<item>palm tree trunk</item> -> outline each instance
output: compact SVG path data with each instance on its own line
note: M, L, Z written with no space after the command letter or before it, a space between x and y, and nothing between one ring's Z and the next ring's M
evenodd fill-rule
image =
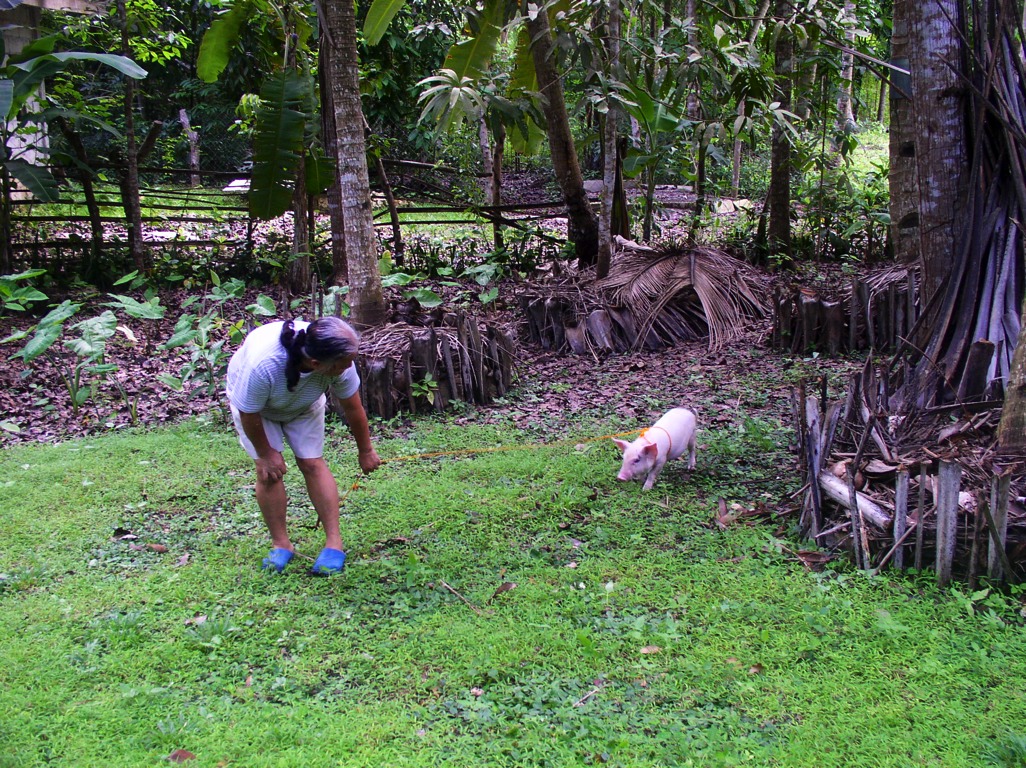
M773 262L782 266L790 266L792 256L790 223L791 205L791 143L786 131L779 123L775 123L772 131L771 166L771 177L768 195L769 218L766 245ZM791 104L793 61L793 41L787 28L781 28L775 49L776 98L782 110L790 110ZM776 13L784 19L790 12L790 7L786 0L777 0Z
M617 122L618 110L614 101L609 100L604 121L603 136L604 159L603 182L599 220L599 246L596 267L596 278L601 279L609 275L612 253L612 232L614 225L613 218L617 187L616 183L618 167L617 158ZM621 19L621 12L619 0L610 0L608 11L608 38L606 42L607 54L606 71L615 72L619 70Z
M322 132L324 139L325 151L328 157L338 157L338 146L334 104L330 83L332 68L332 47L326 39L323 39L318 51L318 72L321 109ZM331 240L332 264L331 283L337 285L348 285L348 261L346 252L344 218L340 187L339 183L331 183L328 188L326 196L329 214Z
M923 266L923 299L927 301L938 292L954 266L960 216L965 210L968 192L968 151L966 121L966 88L959 75L966 71L961 44L965 32L961 2L957 0L932 0L912 4L915 57L911 68L915 110L916 148L919 188L919 222L920 256Z
M348 260L349 294L352 323L358 327L376 326L385 320L387 308L384 301L378 264L378 251L371 206L369 178L366 161L364 119L360 97L354 0L326 0L324 7L327 38L324 44L333 46L331 53L331 91L337 135L337 167L336 180L339 190L345 247Z
M555 66L555 49L546 11L542 10L527 21L527 28L532 40L531 49L540 91L544 99L543 110L545 115L551 158L556 178L567 206L569 239L574 244L579 265L583 267L595 264L598 252L598 221L589 204L571 131L561 80Z
M889 99L889 211L891 223L889 231L895 262L906 264L919 259L919 195L916 168L916 131L911 79L908 73L912 42L909 13L913 0L894 0L891 42L891 63L905 72L891 71Z
M126 221L128 247L130 255L136 269L141 272L147 269L146 251L142 238L142 220L139 190L138 151L134 122L135 81L131 78L125 78L124 109L126 146L124 160L125 165L120 177L120 186ZM121 27L121 53L126 56L131 56L127 12L125 0L117 0L118 17Z

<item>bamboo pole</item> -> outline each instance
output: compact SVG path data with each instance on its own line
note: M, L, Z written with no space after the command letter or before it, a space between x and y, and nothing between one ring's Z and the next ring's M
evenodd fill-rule
M1011 579L1012 575L1005 547L1006 546L1009 500L1010 481L1011 477L1009 473L1004 473L992 479L990 509L988 520L991 538L988 554L988 575L996 580L1003 578Z
M904 570L904 551L901 543L906 535L909 482L909 473L903 466L898 472L896 477L895 508L893 531L895 543L894 548L894 568L898 570Z
M945 586L951 581L957 534L958 514L958 497L961 479L961 466L955 461L941 460L938 474L937 523L935 565L938 586Z

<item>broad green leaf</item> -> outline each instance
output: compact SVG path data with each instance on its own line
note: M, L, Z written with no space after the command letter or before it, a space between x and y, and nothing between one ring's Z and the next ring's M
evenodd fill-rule
M0 344L6 344L21 340L28 337L29 333L28 331L20 330L13 332L8 336L0 340Z
M34 165L19 159L13 159L3 162L10 174L14 177L41 202L56 202L60 197L57 183L49 170L41 166Z
M379 43L392 19L405 4L407 0L374 0L367 14L364 24L363 33L367 44L373 46Z
M87 61L99 63L116 70L121 73L134 79L144 79L148 74L148 72L126 56L112 54L81 52L58 52L50 55L61 62L74 61Z
M99 358L104 353L106 342L116 331L117 319L113 312L106 310L98 316L84 320L71 327L81 333L78 338L67 340L63 343L77 356L91 360Z
M20 302L34 303L44 301L49 297L31 286L23 286L16 289L13 294L13 298Z
M453 70L460 79L466 77L477 79L485 74L495 53L505 21L505 2L501 0L485 0L485 7L475 19L477 27L473 37L455 44L451 48L443 64L443 68Z
M158 347L159 349L168 350L188 344L195 340L199 333L194 329L190 327L180 330L176 330L168 341Z
M242 27L250 14L250 3L246 0L239 0L226 12L217 17L204 35L200 47L197 60L197 77L208 83L216 81L227 65L230 53L238 41Z
M330 159L319 148L306 153L304 157L304 163L307 193L313 195L317 195L326 191L334 180L334 166Z
M148 301L142 303L130 296L112 294L107 294L116 300L104 304L104 306L111 306L123 309L128 314L132 317L140 319L163 319L166 309L159 304L159 297L154 297Z
M60 336L63 330L63 325L53 325L46 327L39 326L33 336L23 349L14 355L14 357L19 357L27 363L32 361L51 347Z
M14 99L14 81L8 78L0 79L0 116L10 116Z
M11 52L9 62L11 64L25 61L52 53L59 41L58 35L46 35L30 41L17 53Z
M441 305L445 300L432 290L427 288L415 288L403 293L404 298L415 298L422 307L431 308Z
M13 282L28 279L44 275L48 272L44 269L37 268L23 271L19 273L4 275L0 275L0 281L8 281Z
M127 274L116 281L113 285L117 286L123 284L132 280L138 275L138 270L134 270Z
M176 391L181 391L183 387L183 381L180 379L167 374L159 374L156 376L157 380Z
M293 193L292 189L303 141L307 115L298 109L306 97L310 84L310 78L297 71L293 70L272 75L265 83L261 91L261 104L256 113L253 168L249 198L250 210L255 217L262 219L276 218L288 209Z
M257 298L255 303L247 306L246 310L257 316L272 317L278 313L273 299L265 294L260 294Z
M80 309L82 305L73 303L69 300L65 300L41 319L37 327L41 329L57 326L62 326L65 321L71 317Z
M416 276L410 275L406 273L399 272L395 272L382 277L382 287L389 287L406 285L416 280Z
M15 422L10 420L4 420L0 421L0 429L12 433L20 433L21 429L19 425Z

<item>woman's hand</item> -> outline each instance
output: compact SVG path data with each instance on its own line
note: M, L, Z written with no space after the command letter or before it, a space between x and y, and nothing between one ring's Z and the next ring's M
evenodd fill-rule
M380 466L381 461L373 447L365 451L360 451L358 455L359 464L364 474L368 474Z
M282 480L284 475L287 471L287 467L281 453L277 451L271 451L267 455L259 457L255 461L258 482L259 481L266 484L271 485Z

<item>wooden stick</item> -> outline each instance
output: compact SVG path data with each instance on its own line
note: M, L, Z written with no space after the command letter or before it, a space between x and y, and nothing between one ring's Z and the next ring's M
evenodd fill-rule
M899 552L906 538L916 529L921 528L920 521L913 521L902 536L883 557L877 567L873 570L872 575L877 575L895 553Z
M476 606L464 597L456 590L446 582L443 580L439 582L445 588L460 599L465 604L469 607L476 613L480 615L482 614L481 609Z
M977 511L975 517L972 536L971 549L968 576L968 586L971 591L977 588L980 563L981 538L983 531L983 523L987 516L983 510L988 503L982 492L977 500Z

